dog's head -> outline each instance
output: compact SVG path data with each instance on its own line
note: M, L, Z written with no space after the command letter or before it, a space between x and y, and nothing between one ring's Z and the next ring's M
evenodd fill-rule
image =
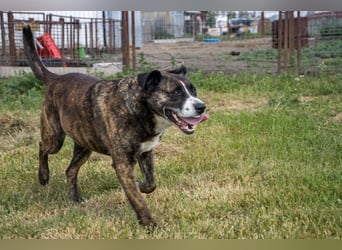
M138 81L143 90L146 95L146 100L154 111L155 111L156 115L163 118L165 126L174 124L183 132L187 134L192 134L195 130L196 125L203 121L207 120L208 116L205 112L206 107L203 101L197 98L196 89L194 85L185 77L186 73L186 68L182 65L180 68L165 72L161 72L156 70L148 73L138 75Z

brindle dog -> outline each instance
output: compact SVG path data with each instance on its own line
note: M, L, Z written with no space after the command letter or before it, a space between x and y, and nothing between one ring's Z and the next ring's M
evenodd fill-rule
M187 134L193 134L196 125L208 118L204 112L206 108L204 103L196 97L196 89L185 76L187 69L183 66L178 69L166 72L155 70L148 73L141 74L136 77L108 81L99 79L85 74L73 73L58 75L47 70L41 61L36 51L34 38L30 26L26 24L23 29L24 50L32 70L37 78L43 82L46 87L44 101L41 112L41 141L39 145L39 167L38 174L40 185L48 185L49 178L48 155L57 153L62 146L66 135L74 141L73 157L66 171L67 181L71 191L71 197L73 201L81 200L77 185L77 176L81 165L85 163L92 151L111 156L112 160L112 165L131 205L136 213L139 222L144 225L156 225L140 192L145 193L153 192L156 187L154 176L153 149L159 142L164 130L172 125L176 125L180 130ZM133 167L138 162L144 178L142 183L137 184L133 174Z

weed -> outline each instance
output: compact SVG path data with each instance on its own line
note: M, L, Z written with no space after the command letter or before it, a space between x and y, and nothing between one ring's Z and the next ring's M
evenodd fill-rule
M138 68L140 72L144 72L151 71L153 68L153 64L147 61L145 57L144 53L139 53L138 65L137 68Z
M8 109L12 110L16 110L20 109L25 110L31 110L36 108L41 105L39 103L42 99L42 94L44 90L44 85L36 79L32 73L28 73L22 72L16 76L6 79L0 79L0 111Z
M4 96L5 95L19 95L29 91L30 90L34 89L39 90L43 90L43 86L41 82L37 80L33 74L31 73L22 72L17 75L13 77L3 80L0 86L0 95Z

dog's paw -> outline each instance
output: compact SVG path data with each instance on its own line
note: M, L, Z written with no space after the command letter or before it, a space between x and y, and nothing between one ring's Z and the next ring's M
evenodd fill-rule
M87 202L87 200L79 195L79 194L75 195L72 195L71 198L72 202L77 203L83 203Z
M49 183L49 172L39 171L38 174L38 178L40 185L45 186Z
M89 201L87 199L83 197L79 197L78 201L76 202L81 203L85 203Z
M147 230L151 231L159 226L158 225L157 223L153 218L149 217L143 217L139 219L139 223L144 226Z
M140 190L140 192L148 194L148 193L152 193L156 188L156 187L155 183L149 184L151 183L141 182L137 182L137 184Z
M48 184L49 180L50 179L43 179L39 178L39 182L41 186L46 186Z

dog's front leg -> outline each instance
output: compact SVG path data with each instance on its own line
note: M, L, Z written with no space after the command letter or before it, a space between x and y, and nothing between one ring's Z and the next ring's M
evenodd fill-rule
M154 191L156 187L154 176L154 163L152 150L148 152L145 152L140 155L138 159L139 164L144 180L143 182L139 182L139 187L141 192L144 193L150 193Z
M156 223L152 217L148 208L136 184L135 179L133 173L133 167L128 164L116 162L113 166L115 170L121 184L129 201L135 212L140 223L145 226L156 226Z

